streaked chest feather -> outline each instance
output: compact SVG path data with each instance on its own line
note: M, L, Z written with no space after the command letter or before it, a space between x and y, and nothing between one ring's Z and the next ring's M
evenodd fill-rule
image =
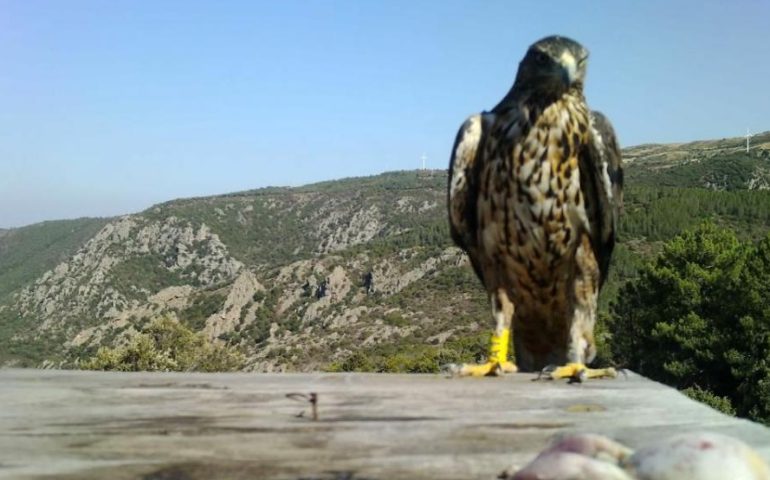
M567 96L536 116L524 110L515 114L503 115L492 120L490 139L485 146L486 163L482 173L483 184L479 198L480 243L490 260L506 263L507 268L531 273L542 269L544 274L573 250L579 228L588 226L581 187L578 156L589 140L589 124L588 113L583 102Z

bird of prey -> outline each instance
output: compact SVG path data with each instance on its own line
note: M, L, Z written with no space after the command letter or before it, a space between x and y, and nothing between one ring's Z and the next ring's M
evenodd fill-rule
M456 244L468 253L473 268L488 293L496 326L487 363L454 366L455 373L477 376L546 369L552 378L610 376L615 370L595 370L585 367L597 354L593 333L596 319L598 292L606 278L614 245L618 212L622 205L622 169L620 152L612 126L603 114L588 109L583 94L588 52L582 45L564 36L549 36L531 45L520 64L514 84L494 109L470 116L457 133L449 168L448 207L451 235ZM508 350L512 331L516 363L509 361Z

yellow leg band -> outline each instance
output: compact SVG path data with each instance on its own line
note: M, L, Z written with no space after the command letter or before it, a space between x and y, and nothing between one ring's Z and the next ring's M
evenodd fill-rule
M489 354L487 362L482 364L465 364L458 366L454 372L460 376L472 376L476 377L489 376L496 376L502 374L514 373L518 370L516 365L508 359L510 339L510 329L504 329L499 336L495 332L491 338L489 350Z
M500 336L495 333L494 332L491 338L489 353L489 362L494 363L502 364L508 361L508 356L510 337L510 330L504 328Z

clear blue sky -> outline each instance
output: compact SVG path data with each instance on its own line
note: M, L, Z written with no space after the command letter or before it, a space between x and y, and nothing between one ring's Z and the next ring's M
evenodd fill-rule
M153 1L0 0L0 227L12 227L50 219L130 213L173 198L223 193L269 185L299 185L314 181L418 167L424 151L430 167L445 168L455 132L467 114L492 107L510 87L519 61L530 42L557 32L577 39L591 51L586 91L589 104L611 117L623 145L729 137L770 128L770 2L759 0L733 1L613 1L588 2L328 0L308 1Z

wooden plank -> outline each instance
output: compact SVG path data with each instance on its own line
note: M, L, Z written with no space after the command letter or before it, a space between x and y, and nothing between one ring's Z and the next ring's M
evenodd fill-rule
M735 436L755 447L764 458L770 461L770 431L763 426L723 415L691 400L672 389L635 375L574 385L558 382L532 382L533 375L517 374L502 378L450 379L435 375L337 374L233 374L117 373L12 369L0 371L0 478L32 478L182 480L218 478L307 480L464 479L493 479L512 464L525 465L554 435L569 432L593 432L605 434L633 447L684 431L713 431ZM309 402L287 398L287 393L317 394L318 421L313 421Z

